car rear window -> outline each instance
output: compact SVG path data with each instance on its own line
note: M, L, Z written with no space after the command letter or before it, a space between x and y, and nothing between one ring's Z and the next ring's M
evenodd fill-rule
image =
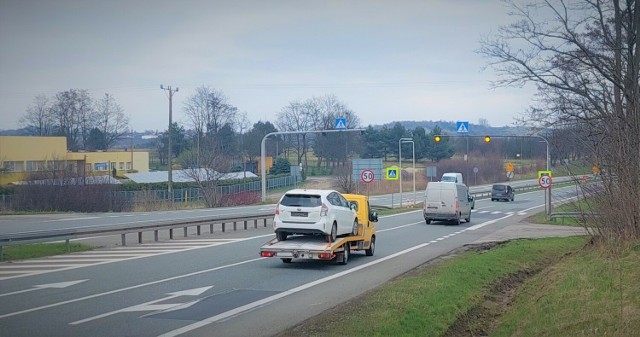
M298 207L314 207L321 206L322 202L321 201L321 196L317 195L310 195L290 194L286 194L281 201L280 204L285 206Z
M506 190L506 186L504 185L493 185L492 189L498 191L502 191Z

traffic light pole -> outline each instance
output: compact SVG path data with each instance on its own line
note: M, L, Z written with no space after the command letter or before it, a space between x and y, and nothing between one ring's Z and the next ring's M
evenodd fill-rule
M366 129L341 129L337 130L333 129L331 130L325 130L303 131L287 131L273 132L266 134L263 138L261 142L261 156L260 165L261 169L260 173L261 177L261 199L263 202L266 201L266 192L267 188L266 183L266 165L265 161L266 145L266 141L268 137L278 135L296 134L319 133L347 132L355 132L353 131L362 132Z
M518 138L538 138L543 140L546 144L546 170L550 172L550 159L549 142L547 138L539 135L535 135L521 136L517 135L505 136L502 135L498 136L487 135L479 136L473 136L465 135L465 137L483 138L485 143L489 143L492 137L499 138L511 138L509 137ZM545 190L546 205L547 215L551 214L552 210L551 195L551 186ZM435 135L434 140L437 144L441 141L443 137L456 137L458 136L442 135Z

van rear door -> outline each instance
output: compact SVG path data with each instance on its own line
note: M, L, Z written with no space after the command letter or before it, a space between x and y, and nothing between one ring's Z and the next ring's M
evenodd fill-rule
M453 189L431 189L427 188L427 192L425 206L427 213L446 214L455 214L456 197Z

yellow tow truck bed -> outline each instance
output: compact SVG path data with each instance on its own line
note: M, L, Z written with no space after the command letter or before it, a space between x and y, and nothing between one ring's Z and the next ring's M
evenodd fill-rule
M290 263L294 259L331 260L335 259L340 264L347 264L350 255L352 251L360 251L364 250L367 256L373 256L375 249L376 232L375 224L378 220L377 213L371 210L367 197L363 195L347 194L343 194L347 200L351 203L358 215L359 222L358 227L358 235L352 235L337 238L334 242L328 242L326 236L312 235L297 235L291 236L283 241L279 241L275 238L265 243L260 249L260 255L263 257L275 257L279 258L286 263Z

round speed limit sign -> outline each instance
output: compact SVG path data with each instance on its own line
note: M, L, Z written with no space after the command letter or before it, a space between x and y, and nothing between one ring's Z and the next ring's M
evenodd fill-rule
M538 182L540 187L545 189L550 187L552 184L552 179L550 176L546 175L541 175Z
M365 183L369 183L373 181L375 177L373 171L366 169L368 170L363 170L361 173L361 180Z

